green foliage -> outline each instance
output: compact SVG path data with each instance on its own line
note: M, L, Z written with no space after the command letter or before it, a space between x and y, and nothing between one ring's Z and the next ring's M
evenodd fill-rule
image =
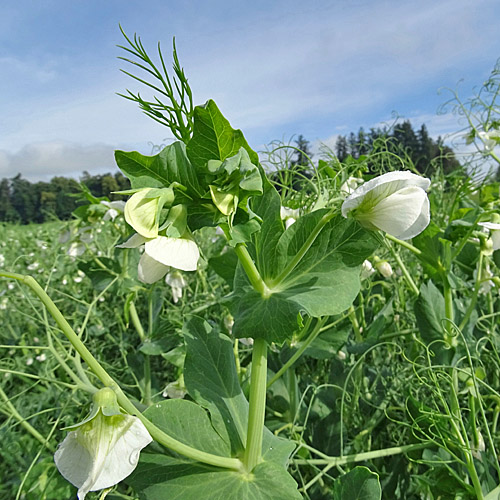
M234 130L226 119L222 114L213 100L209 100L204 106L196 106L194 110L194 125L193 136L187 146L187 153L192 163L199 169L203 169L210 160L216 160L223 161L237 154L242 147L246 150L252 164L257 165L259 161L257 154L251 149L245 139L241 130Z
M267 276L270 288L270 295L265 297L254 291L242 272L236 274L232 312L235 319L234 332L237 337L264 338L269 341L282 342L291 336L297 328L297 318L300 313L304 312L313 317L318 317L338 314L350 307L359 291L359 276L361 263L377 248L379 241L374 233L364 230L354 220L347 220L340 216L330 217L328 210L319 210L301 218L281 235L273 251L274 257L268 270L273 273ZM259 238L258 245L265 244L267 249L261 253L258 246L256 251L263 256L262 260L266 260L266 254L272 251L268 241ZM295 257L301 249L307 249L300 262L294 264ZM310 243L310 237L322 225L322 231L314 241Z
M334 482L333 495L333 500L381 500L381 490L377 474L373 473L367 467L357 467Z

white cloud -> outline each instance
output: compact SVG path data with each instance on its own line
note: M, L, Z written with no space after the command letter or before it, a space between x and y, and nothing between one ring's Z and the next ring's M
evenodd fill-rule
M86 170L93 174L118 171L114 159L114 147L107 144L99 144L85 145L62 142L31 143L14 153L0 149L0 178L13 177L19 173L26 179L32 181L47 181L55 176L78 177Z

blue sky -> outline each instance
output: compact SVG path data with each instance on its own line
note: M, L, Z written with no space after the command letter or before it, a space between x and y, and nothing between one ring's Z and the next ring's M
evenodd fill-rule
M337 135L392 122L394 113L428 127L434 136L455 132L461 127L454 114L436 115L437 108L450 97L441 87L458 88L464 98L487 78L500 54L500 2L496 0L417 0L255 1L93 0L3 0L0 19L0 177L12 177L20 172L28 180L48 179L55 175L77 176L85 170L95 173L114 170L113 149L137 150L149 155L152 144L161 144L171 136L168 130L144 116L135 104L117 96L117 92L142 90L140 86L118 70L126 64L117 60L123 40L118 27L119 22L130 36L137 33L152 56L155 52L159 40L169 61L172 36L176 37L178 53L193 90L196 105L212 97L235 128L241 128L253 149L261 149L269 142L301 133L316 146L321 142L332 145Z

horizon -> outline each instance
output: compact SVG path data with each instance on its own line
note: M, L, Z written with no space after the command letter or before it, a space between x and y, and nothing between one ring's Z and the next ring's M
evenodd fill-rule
M156 46L160 40L168 67L171 60L171 43L174 35L181 63L193 89L195 106L212 97L234 128L240 128L255 151L274 141L303 135L317 152L321 143L333 147L336 137L393 122L396 115L418 127L425 123L432 138L457 133L462 125L453 113L436 114L452 94L440 89L456 89L464 100L487 79L499 56L497 22L500 18L500 5L493 0L433 2L426 0L416 5L409 2L358 0L342 6L319 0L306 6L296 0L271 4L217 1L201 5L176 3L166 6L159 0L147 2L147 9L113 0L104 4L91 0L82 5L55 0L41 5L24 0L6 8L0 24L0 59L4 66L0 87L5 98L2 104L3 127L0 136L0 179L20 174L29 181L47 180L55 176L76 177L86 170L92 175L118 171L113 158L114 149L133 150L150 155L153 145L171 141L171 132L144 115L137 106L116 95L129 89L134 93L145 89L119 70L127 68L116 45L125 43L117 25L121 24L128 36L139 35L149 54L156 60Z

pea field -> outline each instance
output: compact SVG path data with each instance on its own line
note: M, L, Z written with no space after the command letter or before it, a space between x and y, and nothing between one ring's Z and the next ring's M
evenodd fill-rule
M312 500L498 500L500 496L500 192L496 173L500 140L499 68L468 101L453 95L452 106L463 129L456 133L469 148L456 169L444 169L444 154L419 171L403 149L397 155L382 136L369 153L341 160L327 147L312 159L304 155L300 164L291 161L295 148L277 142L259 155L247 142L242 131L233 128L213 100L194 106L192 93L174 47L173 72L153 63L138 38L126 38L124 64L130 64L132 81L160 94L149 100L134 92L125 95L152 118L169 128L176 140L151 156L116 150L116 163L131 184L123 202L95 196L82 186L81 201L71 220L32 225L0 224L0 499L17 500L101 499Z

